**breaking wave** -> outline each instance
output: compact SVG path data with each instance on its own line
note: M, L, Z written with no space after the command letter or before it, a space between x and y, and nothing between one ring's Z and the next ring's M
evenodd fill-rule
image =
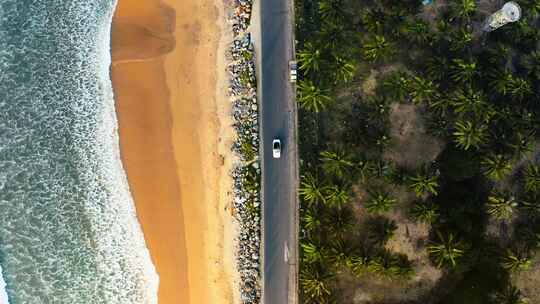
M74 304L157 303L157 291L158 279L142 234L120 159L116 117L109 71L110 61L110 28L116 0L0 0L0 261L11 304L35 303Z
M0 266L0 304L6 304L10 303L8 301L6 289L6 285L2 275L2 269Z

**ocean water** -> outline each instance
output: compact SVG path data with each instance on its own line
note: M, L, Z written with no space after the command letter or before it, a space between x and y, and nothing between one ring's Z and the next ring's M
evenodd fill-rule
M0 264L10 304L156 303L158 278L146 247L119 156L116 116L109 72L110 60L110 28L116 0L0 0Z

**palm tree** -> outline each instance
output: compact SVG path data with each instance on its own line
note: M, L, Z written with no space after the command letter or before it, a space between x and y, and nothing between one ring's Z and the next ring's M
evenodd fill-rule
M500 220L505 220L510 219L516 210L518 205L513 197L508 197L501 195L497 194L493 194L488 197L487 208L487 212L491 215Z
M431 81L418 76L412 77L411 88L411 92L410 92L412 100L415 104L419 104L424 102L428 103L434 99L438 96L437 89L437 85Z
M337 56L334 56L334 67L332 68L333 72L334 83L347 83L352 80L355 74L356 70L356 66L353 60Z
M370 192L370 199L365 203L365 207L368 212L373 213L379 213L388 212L393 206L397 201L397 200L393 198L387 193L379 191Z
M434 223L439 216L439 210L438 206L432 203L418 202L413 205L413 206L410 212L411 215L414 220L426 223Z
M454 267L457 265L457 261L462 257L465 251L464 245L459 241L457 241L452 233L450 233L446 236L443 236L440 231L437 231L438 240L427 247L427 250L431 257L435 260L437 267L441 268L441 267L446 265L449 266Z
M450 49L453 51L460 51L464 49L468 46L469 46L472 41L473 37L472 33L462 29L459 30L454 32L451 36L451 40Z
M459 0L456 2L452 2L450 6L450 10L451 14L454 18L467 19L471 17L476 9L476 1L474 0Z
M321 227L321 224L320 217L316 215L312 209L308 209L303 213L302 220L302 227L306 229L309 233L313 232L317 230Z
M485 98L481 92L477 92L473 91L471 87L468 87L464 90L459 88L454 95L452 101L452 105L454 108L454 112L461 114L474 113L475 117L482 113L486 110L487 106Z
M521 132L517 131L515 135L513 142L509 144L509 146L514 152L515 158L518 159L522 158L525 155L532 152L533 150L534 134L525 135Z
M449 112L449 110L453 104L452 99L446 96L438 96L438 98L433 100L429 103L429 107L433 112L433 113L442 117L446 117L446 116Z
M384 79L382 86L385 91L382 93L389 95L387 96L397 101L404 101L407 96L408 98L409 92L410 82L409 82L407 73L400 71L396 72L392 72L389 76Z
M539 189L540 191L540 167L535 164L531 163L526 166L524 170L525 190L529 192L538 192Z
M361 17L363 26L368 32L372 34L376 34L381 32L386 22L385 21L387 15L382 11L377 9L373 9L364 11Z
M299 68L307 73L313 72L315 73L321 71L322 61L323 61L321 52L312 42L307 42L304 47L297 55L299 63Z
M525 79L521 78L514 77L510 82L508 88L509 94L519 100L522 100L531 95L533 92L531 84Z
M325 200L327 204L333 207L341 208L342 207L348 202L349 198L348 190L347 187L338 185L333 185L328 187L327 188L326 186L324 196L325 194Z
M429 25L424 21L419 19L416 19L409 22L406 22L401 30L402 34L408 39L416 43L420 44L424 44L428 42L432 39L432 35L430 31Z
M521 197L520 202L523 209L528 211L528 213L533 215L534 216L540 215L540 200L538 192L527 192L525 196Z
M411 264L404 255L396 255L389 252L385 250L380 254L376 256L368 262L367 270L372 273L376 275L383 276L390 278L396 278L407 279L411 278L414 274L414 270Z
M530 258L526 257L522 257L511 250L509 249L506 254L503 258L502 265L506 270L513 272L525 271L529 269L532 265L532 261Z
M394 53L394 49L392 45L388 42L384 36L380 35L375 35L365 42L362 48L363 57L369 61L374 62L390 58Z
M324 262L326 260L327 256L327 249L319 244L316 244L311 242L307 242L307 243L302 242L300 245L302 249L302 261L309 264L314 263L320 262Z
M540 51L534 51L529 54L523 57L522 62L522 63L524 67L527 71L529 75L537 79L540 79Z
M438 176L429 176L425 174L418 173L415 177L410 177L410 186L414 191L417 197L420 197L426 194L431 194L436 195L438 194L437 190L439 186L438 181Z
M312 205L320 201L324 201L324 197L323 193L326 186L320 184L314 176L310 174L308 174L303 176L302 175L299 191L300 196L309 204L307 205Z
M355 169L358 173L360 180L362 183L366 182L368 178L374 175L376 171L376 166L372 161L368 160L364 160L360 161L356 164Z
M346 6L343 0L325 0L320 2L319 3L319 12L323 20L330 23L339 23L348 15L346 9L345 11Z
M483 170L485 176L495 181L499 181L503 179L510 174L512 170L512 166L508 160L503 155L499 154L490 154L482 159L481 163Z
M427 62L427 66L426 69L428 77L432 79L432 80L439 81L443 80L447 75L448 60L444 57L438 56L432 56L431 58L427 59L426 64Z
M512 285L507 285L505 288L496 292L493 297L493 303L496 304L528 304L529 302L524 298L523 297L521 292L519 289Z
M489 86L497 93L501 95L506 95L509 93L510 83L513 81L514 77L512 73L510 71L506 70L501 71L495 69L490 72L492 80L490 81Z
M325 50L339 50L339 52L347 52L349 48L348 46L354 38L349 30L348 31L343 23L337 23L325 22L324 25L319 33L316 34L319 36L319 41L323 42Z
M345 267L351 263L351 259L353 252L353 248L350 242L346 242L341 239L335 239L331 241L329 259L335 268L339 269Z
M368 237L371 242L382 246L394 236L397 229L397 225L395 221L387 218L376 218L369 222L368 233Z
M450 75L451 79L459 83L466 83L470 82L477 73L477 66L475 62L467 62L462 59L453 59L452 63Z
M466 150L470 149L471 147L475 148L479 148L483 144L486 139L486 127L481 124L474 124L469 121L464 121L462 120L455 123L456 130L453 134L455 137L456 144L457 146Z
M306 80L304 81L300 81L298 86L299 90L299 103L301 107L313 112L317 113L322 110L324 110L330 101L327 90L316 87L311 80Z
M300 282L304 295L311 299L315 300L318 303L325 303L325 298L331 294L330 287L331 280L334 278L334 274L332 272L322 268L321 265L315 265L303 265L300 275Z
M355 275L358 277L364 274L364 273L367 269L367 265L368 263L367 258L359 255L355 255L353 254L349 259L347 266L350 271Z
M355 221L354 216L352 212L349 208L332 208L324 212L323 225L327 230L328 236L331 238L341 238L348 233L350 233L354 225Z
M323 169L327 174L332 175L336 177L341 178L354 166L350 156L341 149L338 149L334 151L324 151L320 153L321 159L323 163Z

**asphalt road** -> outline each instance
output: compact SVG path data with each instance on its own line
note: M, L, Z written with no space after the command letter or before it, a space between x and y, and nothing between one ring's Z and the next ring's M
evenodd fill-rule
M298 150L296 144L296 105L294 88L289 81L289 61L294 57L292 0L260 0L260 83L259 92L261 100L261 114L263 153L263 186L262 190L263 208L263 304L297 304L297 218L298 202L297 198L298 178ZM272 154L272 141L275 137L282 141L282 153L280 159L273 159Z

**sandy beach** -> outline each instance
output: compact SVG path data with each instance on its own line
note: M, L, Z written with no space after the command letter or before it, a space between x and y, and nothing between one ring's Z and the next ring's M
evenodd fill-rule
M232 218L228 211L229 194L231 183L228 173L231 167L230 146L233 135L226 98L225 79L223 6L218 0L171 0L161 1L119 0L113 24L112 43L112 78L118 115L122 158L147 244L160 277L159 304L198 303L235 303L239 299L233 288L236 279L233 244L235 229Z

